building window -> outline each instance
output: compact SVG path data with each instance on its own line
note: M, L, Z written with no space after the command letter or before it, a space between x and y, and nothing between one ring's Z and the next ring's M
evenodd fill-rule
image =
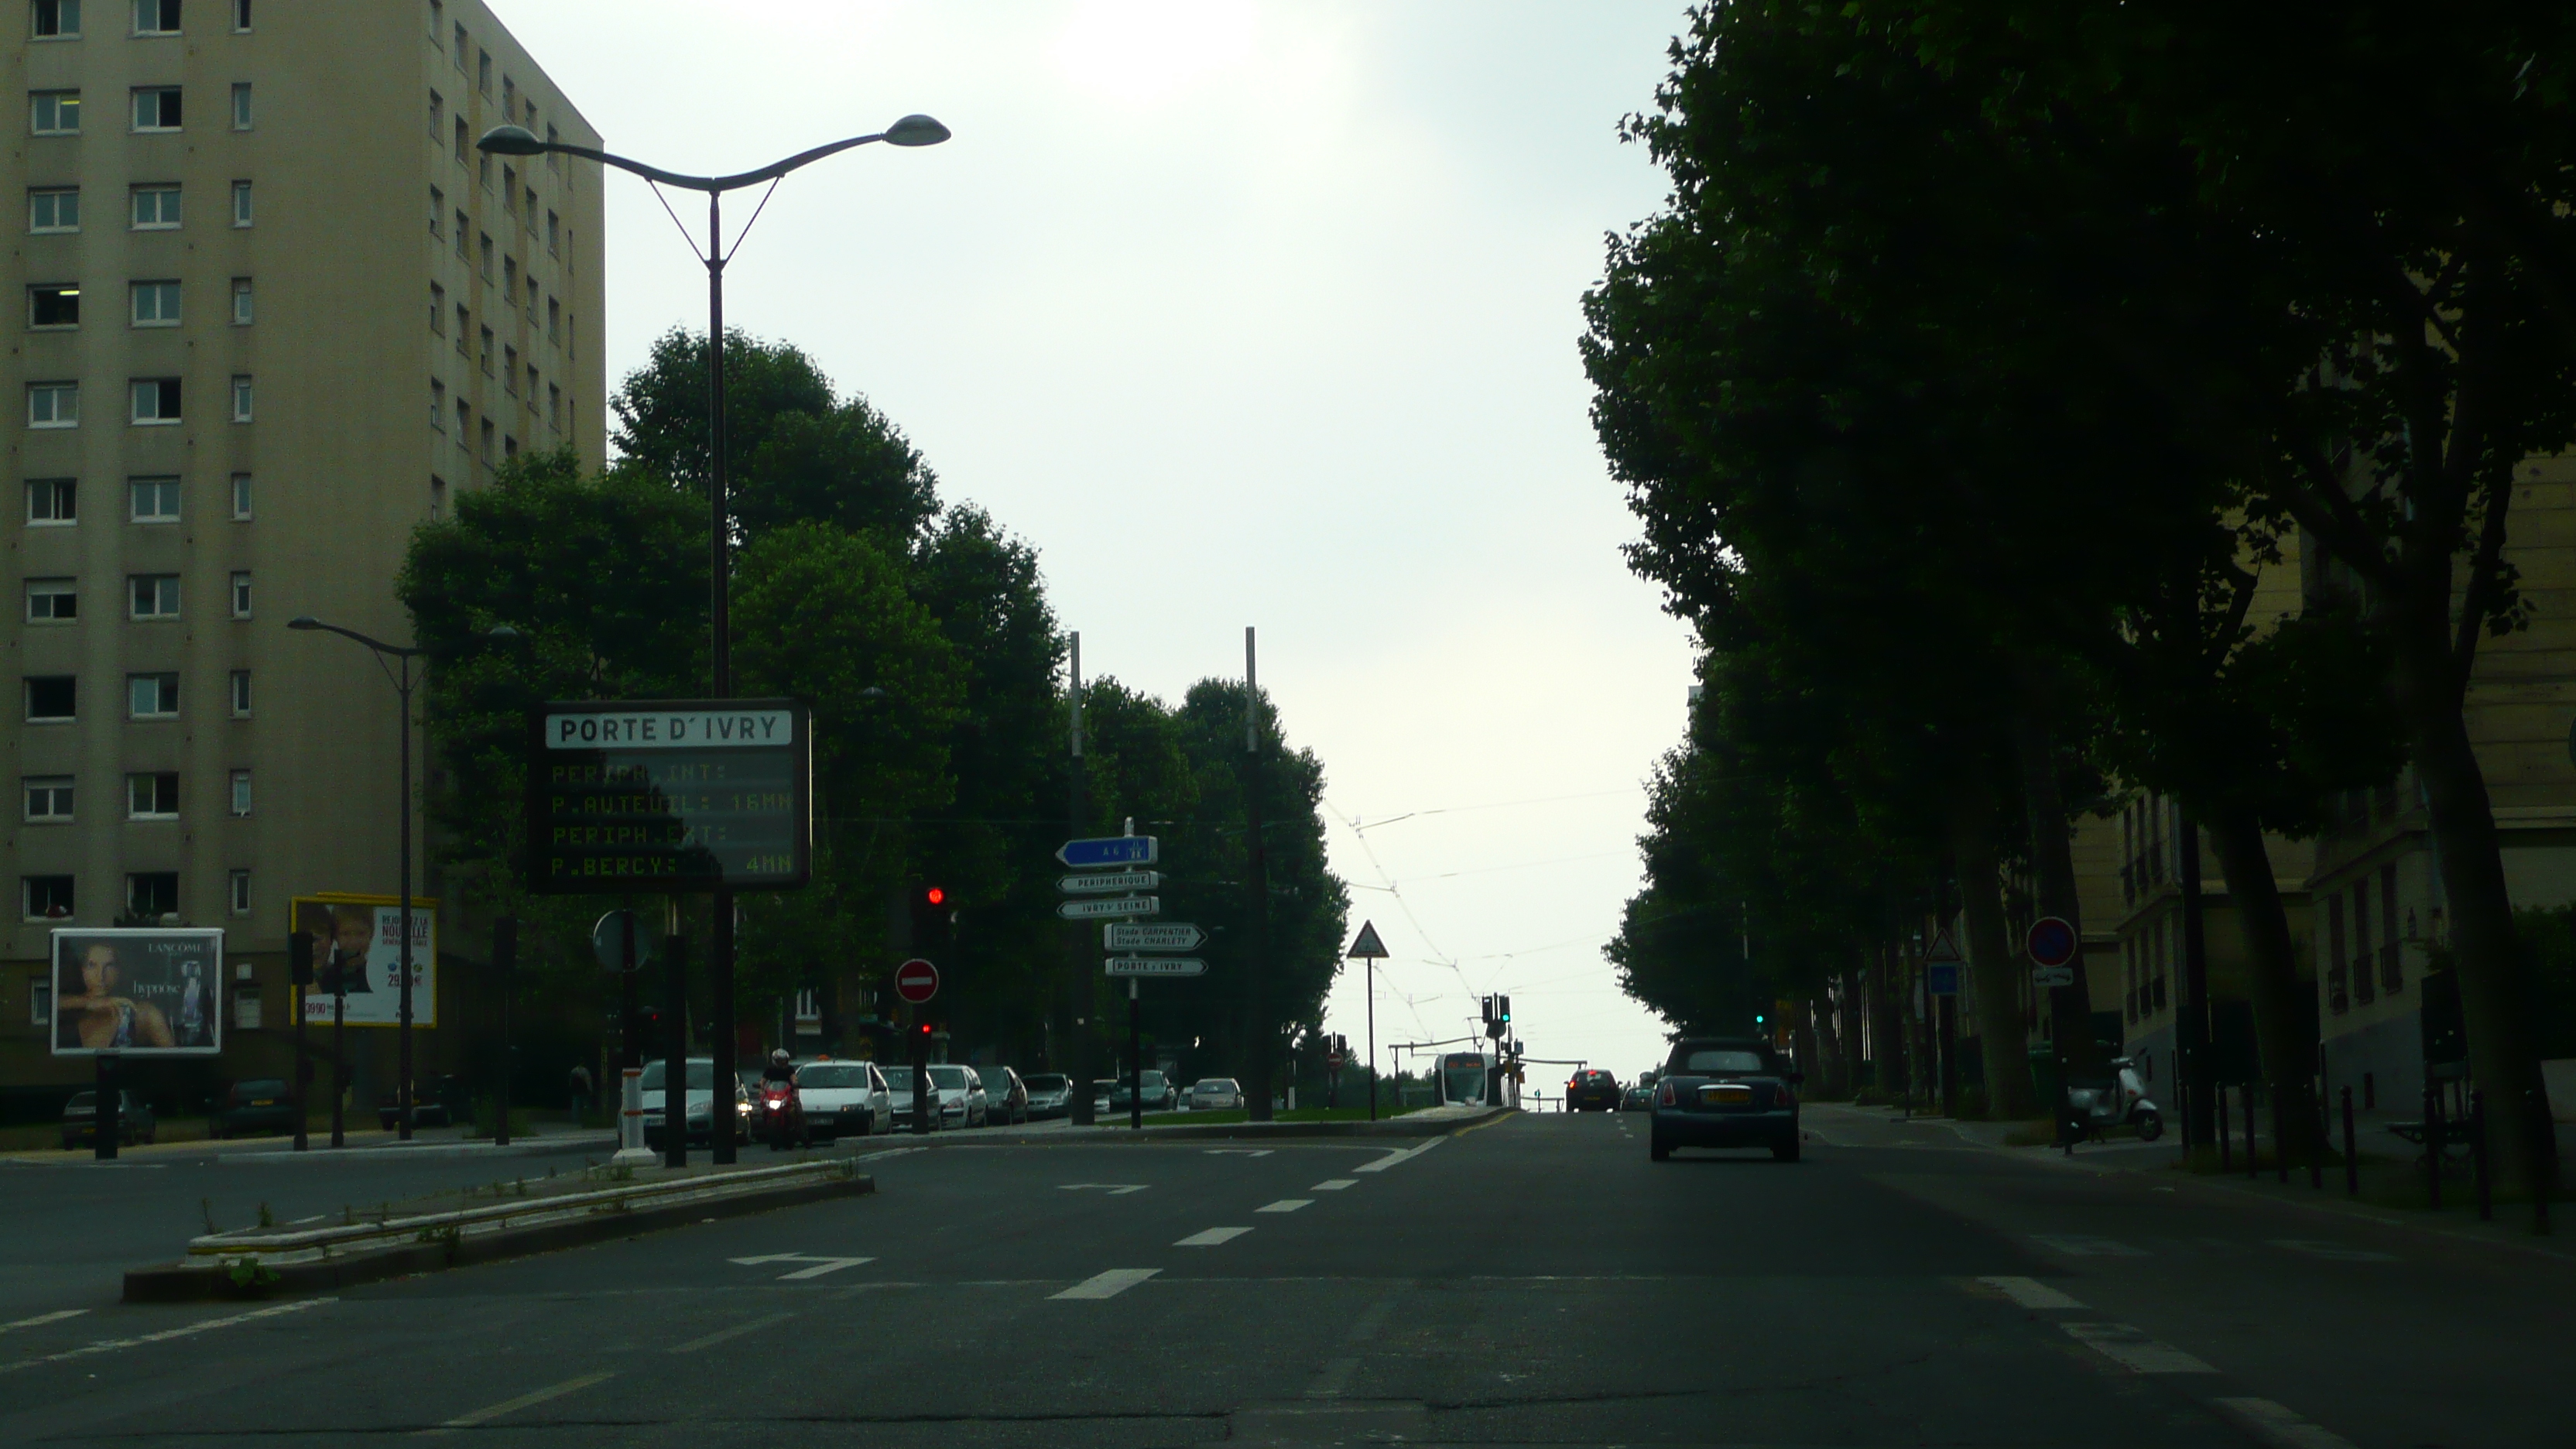
M460 398L455 404L457 440L460 446L467 446L471 428L471 411L468 403Z
M501 185L500 192L505 213L515 214L519 208L519 199L517 175L514 167L503 165L501 172Z
M234 375L231 380L230 394L231 402L231 420L236 423L248 423L253 421L253 404L254 398L253 379L247 375Z
M77 90L33 92L31 96L31 131L39 136L66 136L80 134L80 94Z
M229 591L231 615L235 620L252 618L252 572L245 570L231 571L229 578Z
M74 779L68 776L31 776L23 778L24 820L30 823L70 823L74 818Z
M70 478L30 479L26 484L27 522L32 526L66 526L77 522L77 480Z
M231 87L232 113L232 126L237 131L245 131L253 128L252 84L247 82L235 82Z
M430 383L430 424L434 431L445 431L445 422L446 390L442 381L433 378Z
M540 374L536 364L530 363L526 370L526 396L532 408L539 395Z
M247 769L236 769L229 772L229 790L230 812L235 817L248 816L252 811L252 772Z
M443 192L440 188L434 186L429 189L429 205L428 226L429 234L434 237L444 237L445 198Z
M430 330L435 335L446 335L446 294L443 286L433 282L430 286Z
M560 255L560 223L558 214L550 210L546 215L546 232L547 250L550 255Z
M235 33L249 33L252 28L252 0L233 0L233 29Z
M549 150L546 157L549 168L561 171L561 153ZM559 131L550 123L546 128L545 135L550 147L560 141Z
M181 187L174 183L155 183L131 187L131 225L135 230L158 229L175 229L181 225Z
M482 327L480 331L480 361L481 369L487 377L493 374L495 341L493 330L489 327Z
M468 32L464 25L458 24L454 27L452 53L456 68L461 74L465 72L469 51Z
M514 306L519 289L518 282L518 268L515 258L504 256L503 261L503 273L502 284L506 295Z
M232 518L236 521L248 521L253 517L252 500L252 473L238 472L230 475Z
M79 189L75 187L63 188L30 188L30 231L39 234L76 232L80 230Z
M28 325L35 329L70 329L78 326L81 290L77 284L69 283L32 284L28 289Z
M129 718L136 720L173 719L179 715L179 676L173 672L129 674Z
M443 477L432 475L430 479L430 514L434 518L443 516L445 511L447 482Z
M561 327L561 310L559 300L549 297L546 302L546 328L549 341L559 343Z
M550 385L547 390L548 398L548 414L550 427L560 431L562 424L561 412L562 400L560 385Z
M524 228L532 238L537 232L538 197L532 186L524 189L521 215Z
M460 113L453 122L452 133L452 144L454 160L460 165L465 164L468 158L469 142L469 130L467 120Z
M231 715L235 718L249 718L252 712L251 671L243 669L229 671L229 702Z
M232 206L232 225L237 228L247 228L253 224L253 207L252 184L249 180L236 180L231 184Z
M78 602L76 581L69 578L30 578L25 585L25 617L28 623L69 623L78 618Z
M493 267L495 250L492 238L487 234L479 234L480 271L483 278L488 284L494 277Z
M519 370L518 357L515 347L504 347L504 365L502 375L506 392L513 396L519 395Z
M130 380L130 421L136 425L174 425L181 421L181 381L175 377Z
M232 322L238 326L248 326L255 320L253 279L246 277L234 277L231 284L232 306Z
M154 327L177 326L181 319L180 307L181 297L180 283L175 280L134 281L130 286L130 323L136 327Z
M181 582L177 574L138 574L129 576L130 592L130 617L137 621L175 620L180 616Z
M180 33L181 0L132 0L133 16L133 33L138 36L151 35L174 35Z
M32 428L71 428L77 426L79 419L79 383L69 381L28 383L28 425Z
M133 129L138 132L168 132L181 130L181 90L176 87L139 87L132 90Z
M177 772L133 772L127 775L128 799L128 819L139 820L176 819L179 815L179 777Z
M25 718L29 723L66 722L76 718L76 676L66 675L24 676Z
M156 921L165 916L174 916L178 911L178 876L176 872L142 872L127 874L127 910L130 917Z
M246 916L252 913L251 871L247 869L231 869L228 874L229 908L233 915Z
M456 350L460 356L467 355L468 345L467 339L471 334L470 311L465 305L460 303L455 308L456 332Z
M482 153L478 159L478 179L481 187L487 194L493 190L494 162L489 153Z
M485 97L490 98L493 70L491 58L487 52L478 52L477 61L477 88Z
M494 460L495 424L487 418L482 421L480 429L481 453L482 460L488 467Z
M138 523L174 523L180 521L183 491L180 479L174 476L129 478L130 521Z
M81 33L81 0L35 0L33 8L33 35L40 39L76 39Z
M74 878L68 875L22 876L22 908L24 919L31 921L69 919L74 913Z
M503 440L505 460L514 459L518 451L518 444L515 436L505 435Z
M434 89L428 92L428 134L434 142L443 138L447 129L444 103L441 94Z
M470 224L467 213L460 209L455 214L455 249L457 257L461 260L466 259Z

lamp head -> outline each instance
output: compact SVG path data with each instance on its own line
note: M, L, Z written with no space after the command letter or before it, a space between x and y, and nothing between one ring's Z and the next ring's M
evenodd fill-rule
M505 623L496 625L486 632L486 637L493 640L505 642L515 642L522 637L521 633L513 627Z
M287 627L294 630L313 630L322 627L319 620L311 616L298 616L288 622Z
M946 126L930 116L922 114L911 114L900 119L887 129L883 139L890 145L906 147L918 147L938 144L951 138L951 132Z
M477 142L478 149L490 153L525 156L540 154L546 150L546 144L527 128L513 124L506 124L487 131Z

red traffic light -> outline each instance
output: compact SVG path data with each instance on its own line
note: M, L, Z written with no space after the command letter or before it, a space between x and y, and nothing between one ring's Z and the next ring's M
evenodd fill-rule
M923 1022L917 1027L920 1034L927 1036L932 1033L932 1028L931 1024L927 1022Z
M936 886L929 886L924 893L924 898L927 903L934 906L943 904L946 898L944 889Z

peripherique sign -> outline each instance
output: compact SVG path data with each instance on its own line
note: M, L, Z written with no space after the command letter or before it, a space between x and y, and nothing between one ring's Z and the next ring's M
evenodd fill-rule
M526 796L527 882L542 894L797 888L810 879L812 742L809 709L794 699L551 702L530 714Z

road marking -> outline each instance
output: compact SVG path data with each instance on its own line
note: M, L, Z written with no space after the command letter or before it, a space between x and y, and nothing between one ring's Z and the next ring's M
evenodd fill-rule
M778 1281L811 1280L836 1271L876 1261L873 1257L832 1257L785 1253L777 1253L758 1256L733 1258L728 1261L745 1267L785 1262L798 1262L816 1265L780 1275Z
M2109 1238L2071 1234L2033 1234L2032 1240L2047 1248L2071 1256L2147 1256L2145 1250Z
M36 1358L0 1365L0 1373L8 1373L43 1364L69 1360L172 1340L242 1323L294 1313L336 1302L334 1296L276 1305L125 1339L100 1340L85 1346Z
M2032 1278L2011 1276L1983 1276L1975 1281L1999 1290L2016 1305L2028 1309L2080 1309L2087 1306L2057 1289Z
M891 1149L887 1149L856 1156L852 1160L856 1162L871 1162L928 1150L922 1147L902 1147Z
M795 1316L793 1312L782 1312L761 1318L753 1319L669 1348L665 1351L672 1354L692 1353L782 1322Z
M2188 1373L2216 1373L2214 1368L2202 1360L2148 1337L2142 1330L2123 1324L2087 1323L2060 1323L2062 1330L2137 1374Z
M1351 1170L1360 1173L1374 1173L1383 1171L1408 1161L1434 1148L1447 1139L1435 1136L1412 1148L1392 1151L1375 1161L1357 1166Z
M1357 1179L1349 1178L1337 1178L1325 1180L1309 1187L1310 1192L1338 1191L1357 1185Z
M601 1372L572 1379L445 1421L436 1428L419 1431L414 1437L439 1436L456 1429L474 1427L495 1418L576 1392L614 1377L613 1373Z
M1068 1300L1097 1300L1111 1298L1157 1275L1161 1270L1157 1268L1124 1268L1105 1271L1060 1292L1050 1295L1051 1299Z
M1207 1155L1235 1155L1256 1158L1273 1155L1274 1149L1203 1149Z
M1358 1357L1340 1357L1327 1360L1322 1364L1314 1382L1304 1391L1304 1396L1311 1399L1328 1399L1340 1397L1359 1363Z
M0 1332L42 1325L82 1315L89 1311L84 1309L67 1309L55 1311L0 1325Z
M2232 1413L2265 1439L2286 1449L2355 1449L2349 1441L2303 1418L2284 1406L2268 1399L2245 1397L2216 1398L2215 1403Z
M1184 1247L1203 1247L1220 1245L1252 1231L1249 1226L1228 1226L1208 1229L1177 1241L1173 1246Z
M2350 1248L2327 1242L2303 1240L2268 1240L2272 1245L2318 1258L2339 1261L2372 1262L2398 1262L2397 1254Z
M1146 1184L1125 1184L1087 1183L1059 1184L1059 1190L1102 1190L1111 1195L1128 1195L1145 1190L1150 1186Z
M1314 1199L1282 1199L1254 1210L1261 1213L1290 1213L1311 1205Z

